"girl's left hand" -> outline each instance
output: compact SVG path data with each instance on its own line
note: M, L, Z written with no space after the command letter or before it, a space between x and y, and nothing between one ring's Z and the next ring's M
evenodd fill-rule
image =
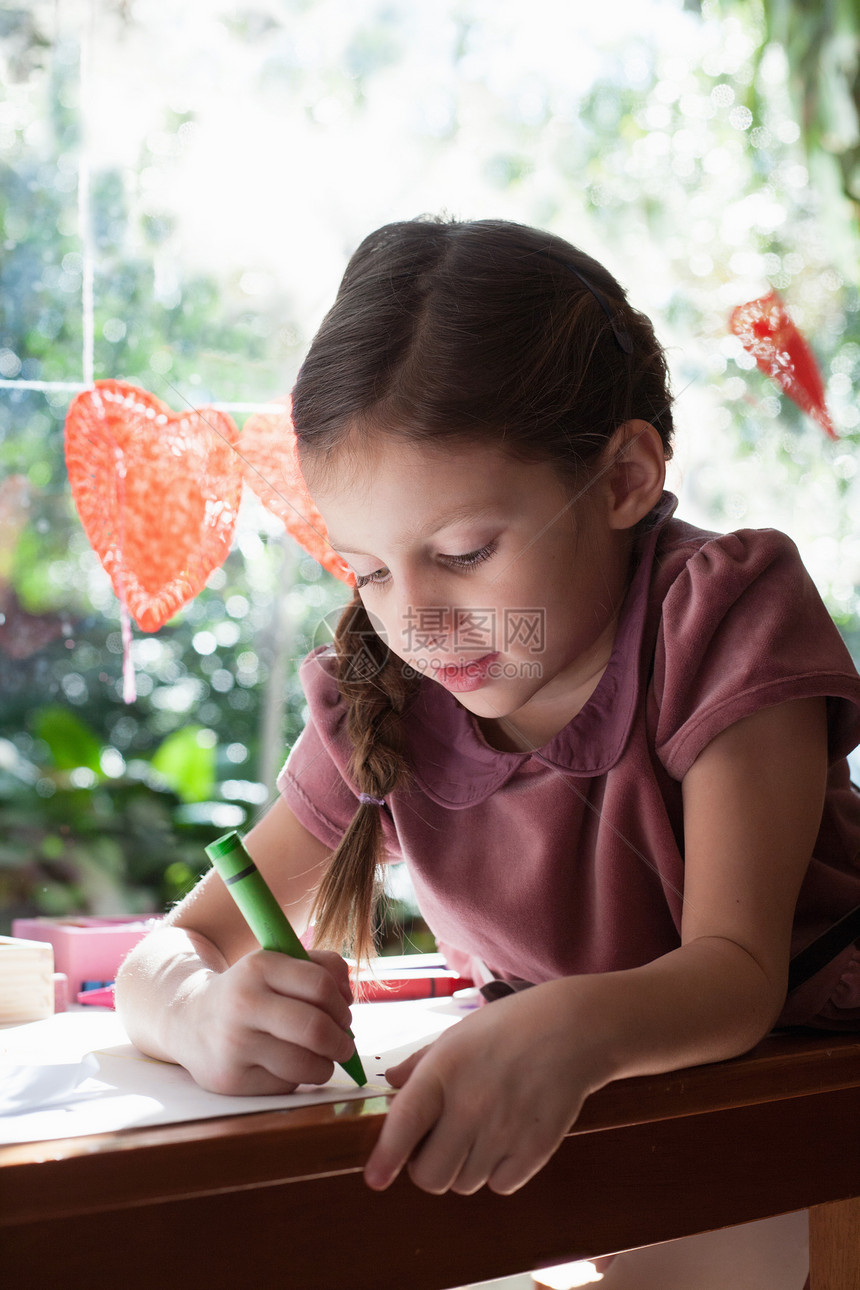
M470 1194L486 1184L496 1193L508 1195L523 1185L547 1162L576 1118L587 1095L611 1079L608 1061L576 1019L576 977L546 983L491 1003L448 1030L430 1046L385 1073L390 1083L399 1089L364 1173L366 1183L376 1191L388 1187L406 1164L413 1182L427 1192Z

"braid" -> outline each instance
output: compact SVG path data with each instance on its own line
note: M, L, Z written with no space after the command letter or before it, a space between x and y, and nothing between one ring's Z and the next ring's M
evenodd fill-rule
M346 729L352 749L348 772L361 793L384 799L396 788L408 786L413 777L402 750L400 715L421 681L419 674L410 672L375 632L357 591L339 619L334 639L338 668L338 688L347 705ZM316 919L315 942L341 950L345 945L361 963L373 953L375 907L381 888L384 839L379 807L362 803L333 855L315 900L312 917Z

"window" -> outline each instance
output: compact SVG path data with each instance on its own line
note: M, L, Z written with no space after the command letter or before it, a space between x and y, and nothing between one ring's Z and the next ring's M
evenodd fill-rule
M265 0L243 11L194 0L177 7L138 2L63 6L39 2L0 14L0 198L3 244L0 293L0 905L13 912L148 908L180 893L193 878L213 825L246 822L268 801L279 760L301 728L303 703L295 667L345 600L344 589L284 538L281 524L249 497L233 551L195 600L156 635L133 634L138 701L123 703L119 605L73 511L63 460L62 427L70 399L95 379L123 377L177 409L214 403L238 420L285 394L355 243L374 225L424 211L503 216L553 228L604 259L656 323L674 364L679 440L672 482L690 519L725 528L769 523L793 533L848 639L857 647L860 567L856 537L860 351L854 217L813 185L785 87L785 60L776 44L765 49L757 98L751 91L760 35L737 17L703 17L674 0L590 8L545 0L416 5L409 0L356 6L345 0ZM771 284L783 292L816 346L841 442L833 448L759 372L725 327L730 308Z

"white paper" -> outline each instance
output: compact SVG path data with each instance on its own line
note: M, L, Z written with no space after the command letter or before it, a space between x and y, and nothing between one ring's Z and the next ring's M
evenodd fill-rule
M46 1065L17 1064L0 1060L0 1115L8 1115L31 1111L57 1101L63 1101L70 1097L82 1082L99 1070L99 1063L95 1055L90 1053L79 1061Z
M0 1031L0 1144L45 1140L121 1130L129 1128L393 1094L384 1077L384 1070L427 1044L469 1012L469 1006L448 998L418 1001L359 1004L353 1007L353 1032L369 1083L360 1089L338 1065L330 1081L324 1086L301 1085L293 1094L258 1097L224 1096L200 1088L183 1068L147 1057L130 1043L117 1014L90 1009L60 1014L46 1020Z

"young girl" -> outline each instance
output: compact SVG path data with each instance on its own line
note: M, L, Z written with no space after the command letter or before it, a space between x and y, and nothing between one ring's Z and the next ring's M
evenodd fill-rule
M248 835L248 850L297 926L315 917L317 948L307 964L259 950L216 874L210 872L125 964L117 994L132 1040L149 1053L181 1063L207 1088L233 1093L289 1092L298 1082L323 1082L351 1053L345 944L368 953L378 865L405 859L425 918L453 957L468 962L493 1000L387 1076L399 1090L364 1174L371 1188L385 1189L403 1168L427 1192L515 1191L547 1162L590 1093L614 1079L729 1058L748 1050L775 1025L860 1026L858 927L818 940L860 902L860 793L851 785L845 756L860 739L860 679L789 538L771 530L710 534L673 518L675 499L662 489L673 429L664 358L650 324L603 266L557 237L503 221L411 221L382 227L360 246L298 376L292 407L303 474L335 548L357 575L333 645L315 648L300 667L310 718L279 779L280 799Z

